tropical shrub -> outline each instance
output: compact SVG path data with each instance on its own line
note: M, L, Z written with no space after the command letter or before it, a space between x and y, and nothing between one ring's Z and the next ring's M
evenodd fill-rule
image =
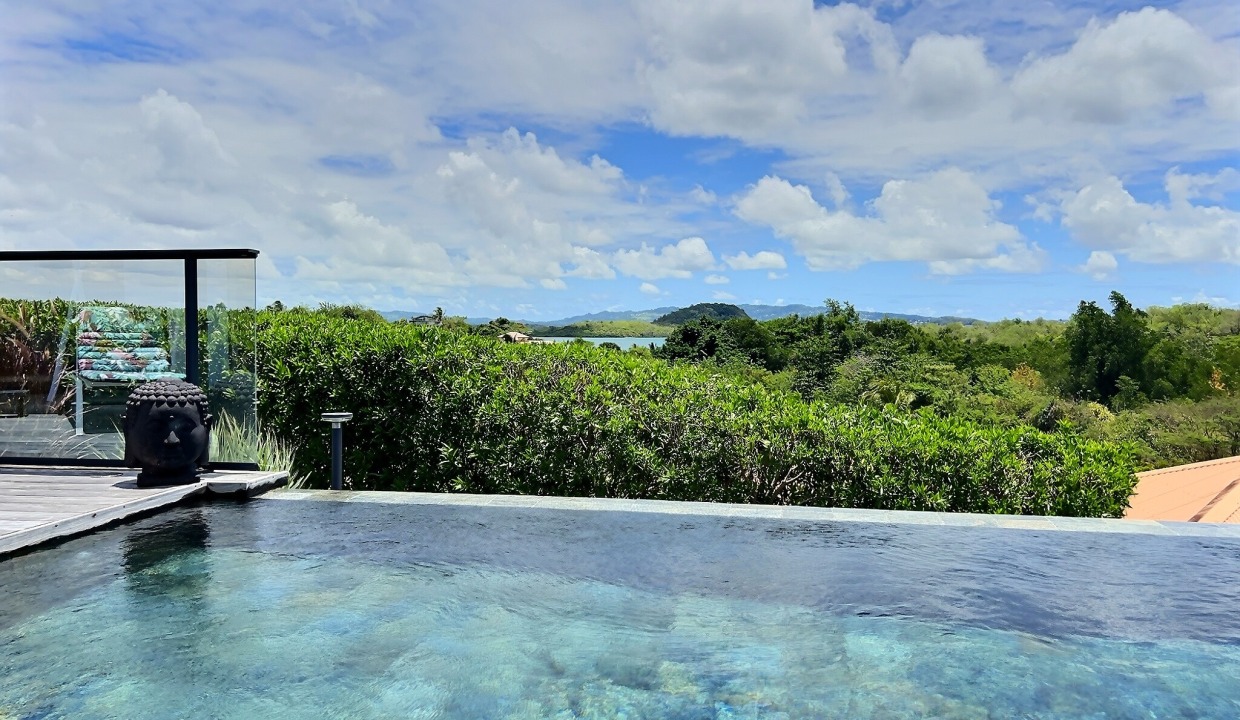
M296 440L295 470L323 486L328 476L329 450L321 412L347 409L356 415L346 429L346 476L352 489L590 496L1002 513L1119 516L1134 485L1132 450L1128 446L1090 439L1079 433L1044 433L1026 426L1005 428L887 407L832 405L749 381L740 374L688 364L669 364L640 354L608 352L585 344L521 345L436 328L292 313L262 313L259 340L260 418L279 435Z

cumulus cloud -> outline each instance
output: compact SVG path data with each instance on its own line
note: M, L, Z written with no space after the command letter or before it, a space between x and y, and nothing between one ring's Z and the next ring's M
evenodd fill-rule
M650 213L661 214L657 201L627 199L623 171L598 156L572 159L516 130L468 140L462 149L426 153L411 167L393 167L404 183L418 188L412 197L360 185L373 179L280 173L279 146L256 149L236 133L217 130L218 119L170 92L159 90L139 97L86 125L62 116L50 121L35 117L25 124L0 121L0 236L12 247L113 247L117 237L128 247L211 246L244 245L263 249L264 293L291 301L337 300L383 303L413 292L446 294L458 287L567 288L563 278L614 279L607 255L594 248L615 244L613 233L623 236L631 225L646 229Z
M566 274L571 276L597 280L615 278L615 273L608 263L603 254L590 248L574 246L572 256L569 261L575 265Z
M197 182L204 178L217 177L221 167L236 168L236 160L224 150L216 133L206 126L200 113L191 105L160 89L155 94L143 98L139 105L144 121L144 133L150 147L158 153L160 174L164 179Z
M557 194L584 195L609 194L623 175L621 170L596 154L590 157L588 162L562 159L555 148L541 145L533 133L521 133L510 127L493 142L475 138L468 143L473 155L485 157L488 167L498 174L514 177L541 190Z
M827 97L832 89L839 88L848 71L848 45L863 40L870 45L873 64L891 66L896 58L895 42L889 28L875 20L871 12L850 4L817 7L809 0L692 0L684 2L642 1L641 8L651 56L641 67L652 98L651 119L657 127L679 134L727 135L744 138L760 137L808 117L814 105Z
M899 70L899 94L906 107L929 118L938 119L968 114L976 109L991 95L996 92L1001 80L999 72L986 59L983 40L977 37L947 36L934 33L916 38Z
M658 286L648 282L643 282L639 287L639 291L644 294L651 295L660 295L662 292Z
M1100 281L1110 279L1118 268L1118 261L1112 253L1104 251L1092 251L1084 264L1080 265L1079 270L1088 274L1094 279Z
M745 250L732 256L724 256L724 261L732 270L756 270L765 269L774 270L787 268L787 264L784 256L774 251L762 250L751 256Z
M1122 253L1133 260L1150 263L1201 262L1240 264L1240 212L1217 205L1204 205L1193 202L1199 192L1212 183L1200 177L1186 177L1173 170L1166 176L1165 183L1168 199L1166 203L1147 203L1136 200L1117 177L1108 176L1086 185L1062 201L1062 222L1076 239L1089 247L1113 253Z
M474 224L476 231L463 237L469 273L484 284L520 286L526 278L553 281L564 275L604 280L616 276L604 255L591 247L613 243L609 226L621 227L628 217L639 211L636 205L621 198L623 172L596 154L587 161L562 158L554 148L542 146L534 135L510 129L493 140L477 138L468 142L468 151L453 151L435 173L449 202Z
M874 261L926 261L933 273L954 274L976 270L1033 271L1040 268L1042 253L1035 245L1028 244L1017 229L994 218L998 205L971 175L954 167L917 180L893 180L884 184L881 195L872 202L872 215L859 215L846 211L828 211L813 198L809 188L769 175L750 187L735 206L737 216L751 223L768 226L777 236L789 240L812 270L850 269Z
M1071 48L1065 53L1036 59L1017 74L1011 88L1023 112L1046 115L1064 112L1075 120L1098 123L1120 123L1140 111L1166 106L1178 99L1233 91L1236 85L1234 59L1204 33L1171 11L1147 7L1137 12L1120 13L1111 23L1092 19Z
M700 185L696 185L690 192L690 197L696 202L702 205L714 205L718 200L717 196L714 192L706 190Z
M613 265L624 274L646 280L666 278L690 278L693 272L713 269L717 263L704 239L697 237L688 237L675 244L666 245L656 250L643 243L638 250L618 250L613 257Z
M899 11L799 0L632 0L601 5L583 0L304 4L283 23L253 23L245 6L226 0L205 13L189 4L170 4L154 15L135 5L13 0L0 27L0 53L6 68L0 112L0 246L7 248L253 246L263 248L263 292L289 300L388 303L409 295L462 312L467 304L519 302L525 289L592 286L568 278L671 277L729 269L760 269L781 278L787 265L781 254L733 244L719 263L709 251L685 258L680 237L733 238L740 219L770 228L817 269L892 259L926 262L934 273L1029 269L1045 260L1040 249L1011 228L990 199L1002 192L1040 197L1039 218L1058 219L1089 250L1151 262L1214 262L1234 256L1235 177L1199 171L1235 157L1240 107L1238 23L1219 0L1136 12L1062 5L1052 13L1023 4L929 3ZM720 161L708 177L690 162L665 177L639 164L621 166L614 133L676 153L678 142L654 134L729 138L685 150L686 157ZM726 215L723 193L741 162L757 182ZM1197 171L1167 175L1167 201L1152 201L1136 183L1178 164ZM1046 192L1069 177L1086 178L1063 197ZM957 169L983 191L950 174Z
M713 274L711 275L707 275L704 279L704 283L712 285L719 285L728 284L731 280L726 276L722 275Z
M734 295L725 291L715 291L712 295L712 299L722 301L733 301L738 298Z

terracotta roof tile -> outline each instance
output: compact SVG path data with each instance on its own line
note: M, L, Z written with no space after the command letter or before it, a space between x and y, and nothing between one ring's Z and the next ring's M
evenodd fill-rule
M1240 456L1139 473L1137 486L1124 519L1131 519L1240 523Z

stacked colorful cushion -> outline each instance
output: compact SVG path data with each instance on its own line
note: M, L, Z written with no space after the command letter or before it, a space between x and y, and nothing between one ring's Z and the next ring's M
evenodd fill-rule
M184 378L183 374L173 372L168 352L160 346L152 334L123 307L93 307L83 309L78 319L81 330L77 340L77 370L82 379L93 381L131 382L170 378Z

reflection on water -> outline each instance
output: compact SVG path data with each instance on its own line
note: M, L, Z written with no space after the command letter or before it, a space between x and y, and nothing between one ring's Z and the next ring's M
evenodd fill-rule
M210 564L207 552L210 530L201 508L191 508L179 514L175 521L164 522L150 527L140 527L127 534L123 543L123 566L126 585L131 592L147 595L177 597L189 600L199 597L210 582Z
M1237 543L1133 536L1087 537L1071 534L945 532L911 527L807 524L648 516L260 501L244 505L194 508L65 544L0 576L0 591L12 584L56 584L81 555L114 543L121 559L110 580L78 589L52 607L0 627L0 717L427 718L1235 718L1240 704L1240 643L1214 641L1199 631L1209 613L1221 635L1235 634ZM1143 604L1099 598L1147 582L1140 564L1170 572L1169 584L1193 577L1192 562L1206 560L1216 577L1189 588L1148 588ZM1075 593L1060 580L1096 565L1097 587ZM1094 628L1119 629L1126 637L1066 632L1086 625L1092 613ZM940 576L936 586L915 574L925 564Z

